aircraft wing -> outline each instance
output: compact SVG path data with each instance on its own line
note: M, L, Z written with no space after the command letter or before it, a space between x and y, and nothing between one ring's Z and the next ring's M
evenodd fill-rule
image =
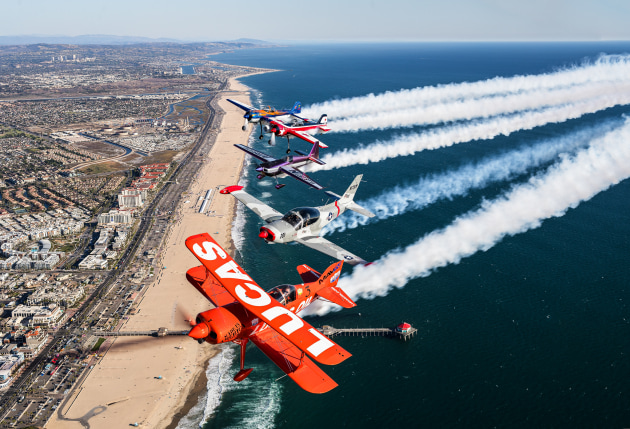
M283 214L270 207L244 191L242 186L228 186L220 191L221 194L231 194L268 223L283 216Z
M299 138L304 140L312 144L319 142L320 149L321 148L328 148L328 145L325 144L311 135L305 132L297 130L294 130L289 127L287 127L287 133L288 133Z
M306 246L340 260L342 260L351 265L367 264L368 262L333 243L319 236L311 236L313 237L298 238L296 241Z
M244 151L250 155L264 162L268 162L275 161L276 159L264 153L244 145L238 144L234 144L234 146Z
M254 315L299 349L318 362L329 365L335 365L347 359L351 354L329 339L324 336L307 322L274 299L258 286L208 233L191 236L186 239L186 246L231 295L249 312Z
M302 351L288 341L272 329L267 328L250 336L251 341L273 362L302 388L307 391L313 393L325 393L336 387L337 383L333 380L310 359L304 355Z
M205 267L202 265L189 269L186 274L186 279L204 296L213 304L218 307L226 305L236 301L229 293Z
M227 99L227 101L228 101L240 108L246 111L254 110L254 107L238 101L231 99Z
M319 190L324 188L316 182L307 175L301 171L289 165L284 166L280 166L279 169L283 172L304 183Z

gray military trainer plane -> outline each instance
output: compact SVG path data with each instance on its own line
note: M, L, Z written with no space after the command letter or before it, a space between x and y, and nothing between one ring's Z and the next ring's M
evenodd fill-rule
M243 186L230 186L221 190L220 194L231 194L264 220L267 224L260 228L259 236L269 243L284 243L297 242L352 265L367 264L365 260L353 254L325 239L319 235L323 227L342 214L346 210L351 210L368 217L375 217L373 213L355 203L353 199L363 175L357 175L342 197L329 191L325 193L336 200L332 203L317 207L297 207L284 215L242 190Z

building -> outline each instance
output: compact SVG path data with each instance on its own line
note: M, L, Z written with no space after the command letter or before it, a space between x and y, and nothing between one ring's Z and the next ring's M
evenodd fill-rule
M109 211L108 213L103 213L98 216L98 225L121 224L125 224L127 225L133 223L132 211L122 210L118 210L114 209Z
M141 207L144 201L140 192L138 191L135 193L118 194L118 202L121 209Z
M79 263L79 269L107 269L107 260L102 258L101 255L95 255L89 254L84 260Z
M58 305L53 303L46 306L29 306L21 304L16 307L11 313L11 319L14 326L19 325L24 325L24 321L29 326L54 326L63 316L64 312Z
M116 236L114 237L114 241L112 244L112 249L117 250L123 247L124 244L127 239L128 235L128 231L124 230L117 230L116 232Z
M84 290L83 286L79 285L74 288L69 288L65 286L57 287L40 287L27 298L27 305L32 306L39 306L54 303L69 307L79 300L84 294Z
M95 243L94 246L94 250L99 251L103 251L107 249L109 241L109 231L105 229L100 231L99 237Z
M0 262L0 269L11 269L20 259L20 258L14 255L12 257L11 255L8 259L1 261Z
M59 264L60 258L58 254L52 254L48 256L42 261L35 261L33 264L33 268L38 269L44 269L46 270L53 269L58 262Z

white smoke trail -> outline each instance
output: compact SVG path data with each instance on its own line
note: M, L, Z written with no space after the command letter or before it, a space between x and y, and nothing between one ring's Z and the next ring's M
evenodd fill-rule
M559 154L566 153L585 146L594 138L611 131L614 125L610 123L601 125L560 137L543 141L534 145L515 150L474 163L467 164L455 170L422 178L414 184L407 186L398 186L369 199L357 203L377 215L371 219L355 212L349 212L335 219L321 231L322 236L335 232L339 232L376 222L414 210L420 210L438 201L468 194L471 190L485 188L489 183L509 180L534 168L554 160Z
M404 249L389 252L372 265L364 267L356 267L352 275L341 278L340 285L353 298L371 298L385 295L393 288L401 288L411 279L427 276L437 268L457 263L463 258L491 248L506 236L518 234L540 226L544 219L561 216L569 209L605 190L630 176L630 122L626 122L624 126L594 141L589 148L580 151L573 157L567 157L550 168L546 174L533 177L528 183L516 187L502 197L484 203L480 209L457 218L452 224L442 230L432 232ZM308 307L306 314L324 314L333 309L333 304L319 302Z
M470 99L500 95L518 94L528 91L562 88L598 82L608 82L627 79L630 73L630 55L606 56L601 57L592 63L585 63L579 66L560 70L552 73L533 75L518 75L511 77L497 77L483 81L456 83L395 91L330 101L311 105L302 109L305 116L318 116L322 113L326 113L333 119L370 114L385 111L392 111L444 103L457 100Z
M630 92L630 73L623 81L605 82L598 82L576 87L562 88L550 90L546 89L508 95L499 95L477 99L468 99L392 111L379 111L364 115L352 117L336 121L332 125L332 131L345 132L406 127L480 118L486 118L501 115L588 100L599 96L612 95L622 92Z
M608 108L620 105L630 104L630 93L621 93L596 98L588 101L569 104L562 106L504 116L441 128L428 131L421 134L416 133L398 137L390 141L383 142L379 141L368 145L362 145L354 149L347 149L323 156L322 160L327 164L315 166L310 163L305 170L310 171L330 170L360 164L367 164L401 156L408 156L424 150L437 149L475 140L490 139L500 135L508 135L517 131L530 129L552 123L559 123Z

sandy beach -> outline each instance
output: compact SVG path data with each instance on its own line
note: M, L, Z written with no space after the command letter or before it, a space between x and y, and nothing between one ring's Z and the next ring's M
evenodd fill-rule
M142 427L167 428L176 413L181 410L193 389L197 391L205 380L204 370L208 360L218 349L207 343L200 345L185 335L161 338L117 338L107 352L90 371L85 380L63 407L63 420L55 413L45 428L83 428L81 421L87 422L90 428L128 427L136 422ZM204 157L204 164L178 209L178 213L162 245L162 258L156 269L155 279L142 298L138 312L129 318L122 331L154 330L163 327L173 330L187 330L189 327L182 314L194 315L212 306L186 281L185 272L199 263L184 246L184 240L191 235L207 232L226 248L231 248L231 230L235 209L235 200L219 194L218 190L227 185L237 184L243 164L244 153L231 146L236 143L247 144L248 134L242 131L242 111L227 101L224 94L217 103L225 112L214 147ZM229 97L249 103L248 88L231 78ZM204 196L208 189L214 190L207 214L199 214L198 196Z

